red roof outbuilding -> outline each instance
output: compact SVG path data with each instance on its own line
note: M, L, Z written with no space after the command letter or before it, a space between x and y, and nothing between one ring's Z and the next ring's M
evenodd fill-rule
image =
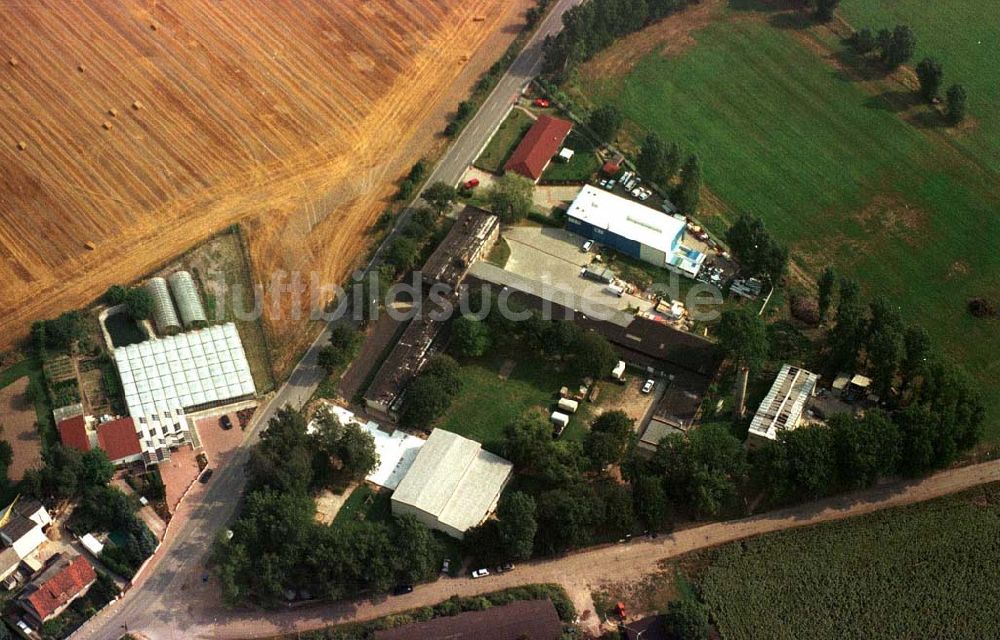
M550 160L559 150L572 128L572 122L548 116L543 114L536 121L525 135L507 162L504 167L505 171L512 171L537 182Z
M62 444L67 447L73 448L83 452L89 451L91 447L86 430L85 416L81 415L59 421L57 426Z
M24 598L26 602L41 621L46 620L87 589L97 578L96 572L90 563L82 556L77 556L71 562L47 579L34 585L36 589Z
M110 421L99 425L97 428L98 444L105 451L112 462L140 454L142 451L138 435L132 418L128 417Z

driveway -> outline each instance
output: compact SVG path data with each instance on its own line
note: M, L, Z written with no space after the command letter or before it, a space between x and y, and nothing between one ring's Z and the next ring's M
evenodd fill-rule
M627 293L620 298L607 290L607 285L581 277L581 270L591 262L594 254L582 252L583 238L566 230L540 226L519 226L506 229L503 234L512 252L504 269L538 283L547 283L553 287L565 291L603 306L622 311L632 310L647 311L655 306L652 302Z

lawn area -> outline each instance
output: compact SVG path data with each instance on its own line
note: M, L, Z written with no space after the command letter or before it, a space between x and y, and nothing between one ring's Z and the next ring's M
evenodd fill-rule
M42 368L37 359L33 357L24 360L0 372L0 388L4 388L23 376L30 376L29 384L34 387L33 394L33 403L44 450L48 445L58 441L58 436L56 432L51 408L45 389L45 380Z
M368 520L380 522L388 520L391 515L391 491L376 492L366 484L360 484L351 494L337 513L331 526L335 526L355 520Z
M847 638L993 638L1000 627L1000 581L1000 556L995 549L1000 523L1000 485L993 484L955 496L905 508L888 510L843 521L771 534L727 545L700 555L711 564L698 572L697 582L723 637L729 640L748 638L808 638L816 640Z
M943 133L923 130L903 120L882 97L878 83L858 84L820 55L829 43L817 34L776 28L755 13L723 10L719 19L693 34L694 44L679 55L665 57L658 50L642 58L623 78L602 79L580 74L577 89L598 103L617 103L638 131L651 130L701 156L708 188L725 204L721 209L759 214L779 239L789 245L794 261L813 277L829 263L862 282L868 296L883 292L900 305L906 317L925 326L940 346L980 381L988 407L987 439L1000 441L1000 335L995 322L975 320L965 311L968 299L979 296L1000 300L1000 254L991 240L1000 237L999 175L985 169Z
M463 388L437 426L483 443L488 448L495 451L505 428L523 413L534 407L550 410L554 409L560 387L579 385L579 380L572 374L563 373L558 367L537 355L510 348L479 358L459 360L462 370ZM582 439L593 415L594 407L588 403L581 403L580 409L572 418L561 439ZM618 385L603 384L600 398L603 403L611 400ZM507 380L501 380L498 375L508 361L514 363Z
M569 162L562 162L557 159L552 160L542 176L541 183L580 183L587 182L598 169L599 164L594 143L587 137L574 129L569 135L563 146L572 149L575 153Z
M509 114L488 144L474 163L477 168L494 173L501 173L503 165L521 139L535 121L523 110L515 108Z
M914 30L919 44L912 64L927 56L933 57L942 62L945 74L943 92L951 83L961 83L969 92L969 109L973 127L955 138L956 144L971 152L979 162L994 172L1000 172L1000 65L996 65L996 54L1000 41L1000 20L996 19L996 6L976 0L953 0L947 3L926 2L922 0L894 0L890 2L872 2L868 0L843 0L840 14L857 29L868 26L874 29L908 23Z

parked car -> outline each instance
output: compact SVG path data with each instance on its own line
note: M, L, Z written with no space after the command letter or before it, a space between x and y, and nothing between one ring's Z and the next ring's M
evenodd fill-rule
M481 568L476 570L471 573L472 578L476 579L489 576L491 574L487 568Z
M541 108L548 108L551 104L549 99L543 98L536 98L533 102L533 106Z
M463 184L463 189L472 189L479 186L480 182L478 178L472 178L464 183Z
M413 586L408 584L400 584L393 587L392 591L392 595L397 596L404 595L413 592Z
M655 383L654 379L647 379L642 388L641 389L641 393L647 394L651 392L654 387Z
M204 470L199 478L199 480L202 484L206 484L211 478L214 472L212 468L208 468Z
M513 564L508 562L503 564L498 567L498 572L502 573L511 571L515 568Z
M233 425L231 420L228 415L222 415L219 419L219 424L223 430L228 430L232 429Z
M450 559L445 558L442 564L441 571L441 573L449 573L450 567Z
M591 248L593 245L593 241L591 240L586 240L583 244L581 248L582 253L583 252L588 252Z

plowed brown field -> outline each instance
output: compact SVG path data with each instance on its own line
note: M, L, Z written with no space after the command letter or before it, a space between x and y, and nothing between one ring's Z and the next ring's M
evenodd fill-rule
M29 2L0 1L0 344L6 345L24 334L31 321L88 303L111 284L135 279L228 225L239 222L247 228L257 281L266 283L274 269L316 271L331 282L343 279L365 248L364 233L393 189L392 182L432 144L446 114L512 39L528 1L482 0L290 0L205 2L200 0L33 0ZM272 318L266 323L276 346L289 356L307 340L303 323Z

